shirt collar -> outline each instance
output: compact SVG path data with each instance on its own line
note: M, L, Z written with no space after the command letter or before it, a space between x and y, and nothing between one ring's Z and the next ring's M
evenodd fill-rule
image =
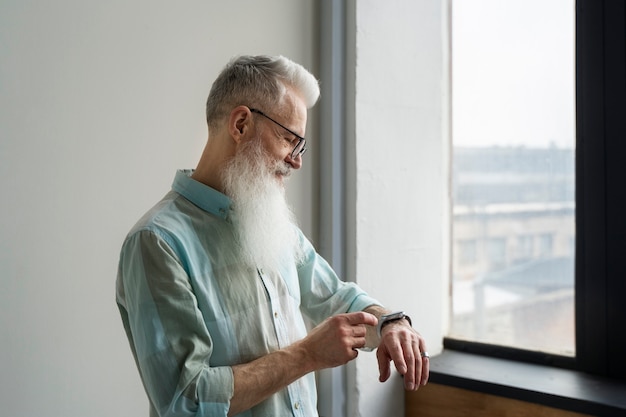
M172 187L172 189L183 196L197 206L206 211L221 218L226 219L229 213L231 205L231 201L229 197L214 189L191 178L193 170L187 169L177 171Z

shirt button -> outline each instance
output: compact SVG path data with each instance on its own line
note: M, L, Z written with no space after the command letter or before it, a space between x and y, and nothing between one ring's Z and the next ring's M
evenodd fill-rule
M278 318L278 312L274 312L274 317L277 318Z
M300 407L300 403L299 402L295 402L294 405L294 407L297 411Z

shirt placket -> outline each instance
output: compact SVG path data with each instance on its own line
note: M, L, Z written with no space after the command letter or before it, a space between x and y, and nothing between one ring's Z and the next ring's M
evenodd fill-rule
M286 347L292 342L289 338L288 321L288 314L296 314L296 312L286 312L283 307L280 301L281 299L276 287L269 276L264 273L263 269L259 269L258 274L264 286L269 299L272 316L273 325L276 335L279 349ZM297 381L287 386L287 390L289 395L291 408L294 416L300 416L304 417L304 408L302 402L302 395L298 388L299 382Z

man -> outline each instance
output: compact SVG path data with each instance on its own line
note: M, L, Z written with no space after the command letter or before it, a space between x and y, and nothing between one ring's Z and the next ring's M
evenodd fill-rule
M308 109L314 105L320 95L317 80L301 66L283 57L246 56L233 59L214 82L207 103L208 141L195 171L177 171L172 190L132 228L121 251L117 283L117 302L135 359L150 402L150 416L297 416L317 416L314 371L347 363L358 355L357 349L376 349L381 382L390 378L390 361L404 377L405 389L414 390L428 380L428 356L423 338L411 327L410 319L402 313L391 314L354 284L342 282L298 229L285 199L284 182L293 170L300 168L306 144L304 137ZM307 332L304 315L316 326Z

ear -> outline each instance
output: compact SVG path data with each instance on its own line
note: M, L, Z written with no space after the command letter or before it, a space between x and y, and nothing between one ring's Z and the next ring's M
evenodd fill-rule
M242 139L248 132L251 128L251 121L252 115L248 107L242 105L235 108L231 111L228 123L228 130L231 136L235 142L240 143Z

